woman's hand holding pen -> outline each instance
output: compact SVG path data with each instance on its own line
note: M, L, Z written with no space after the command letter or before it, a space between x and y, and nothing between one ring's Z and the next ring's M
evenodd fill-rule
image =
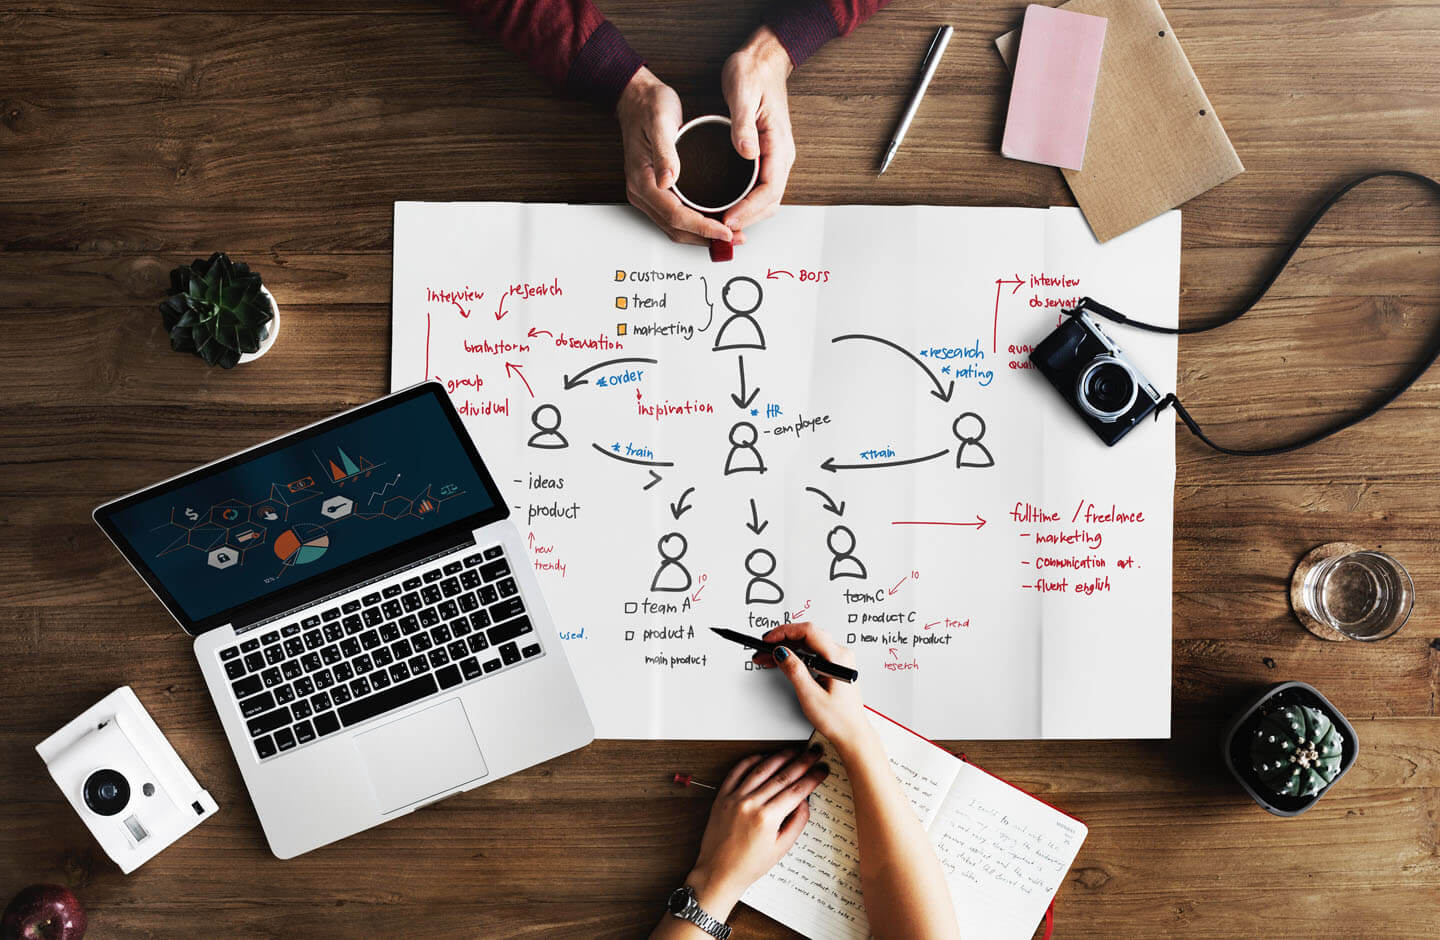
M838 665L855 666L855 658L852 652L829 636L823 629L809 622L784 624L769 631L762 637L766 642L779 644L773 656L758 653L753 660L757 665L778 667L792 682L800 705L807 719L847 760L851 753L871 743L875 734L866 717L857 684L839 681L825 676L814 676L801 660L787 649L803 646Z

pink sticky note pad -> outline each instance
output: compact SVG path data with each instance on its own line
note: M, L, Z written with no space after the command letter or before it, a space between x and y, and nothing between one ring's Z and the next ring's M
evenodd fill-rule
M1027 7L1022 27L1001 153L1009 158L1078 170L1082 168L1107 22L1106 18L1033 4Z

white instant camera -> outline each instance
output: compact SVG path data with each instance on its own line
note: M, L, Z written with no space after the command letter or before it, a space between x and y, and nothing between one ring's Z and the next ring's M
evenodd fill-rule
M114 691L35 747L51 775L111 859L128 875L218 810L218 806L208 792L201 788L128 685Z

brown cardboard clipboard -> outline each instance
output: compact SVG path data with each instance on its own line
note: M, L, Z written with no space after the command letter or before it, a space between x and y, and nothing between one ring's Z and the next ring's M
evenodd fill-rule
M1073 0L1060 6L1066 9L1109 19L1082 170L1060 170L1097 239L1103 242L1185 202L1244 171L1242 165L1157 0ZM1012 70L1020 33L1018 29L1000 36L995 43L1002 58Z

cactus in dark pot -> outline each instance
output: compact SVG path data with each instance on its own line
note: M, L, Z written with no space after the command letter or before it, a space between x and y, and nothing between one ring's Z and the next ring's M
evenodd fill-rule
M1265 715L1251 738L1250 755L1253 770L1264 784L1279 795L1304 797L1318 793L1336 779L1341 771L1343 738L1333 722L1318 708L1292 704L1274 710Z
M207 363L229 369L238 363L242 355L258 352L270 333L271 324L277 315L273 301L265 290L261 278L244 263L235 262L222 252L217 252L207 261L198 260L171 271L171 295L159 305L174 351L195 353Z

